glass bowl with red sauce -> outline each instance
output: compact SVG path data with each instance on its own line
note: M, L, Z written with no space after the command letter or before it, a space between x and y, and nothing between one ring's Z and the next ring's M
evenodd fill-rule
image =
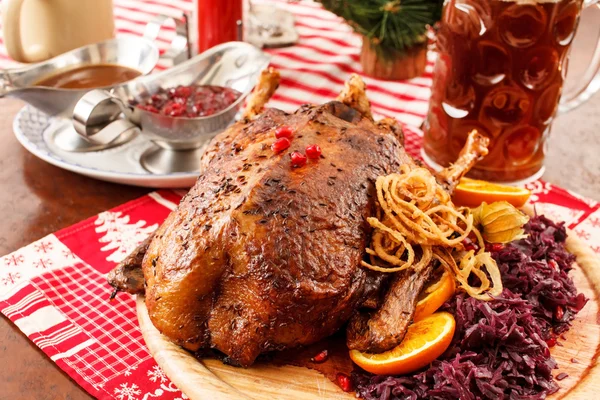
M130 84L121 86L110 94L122 102L127 108L126 116L132 122L141 128L142 135L164 149L173 150L189 150L198 149L233 122L245 99L254 86L260 73L269 64L269 57L257 48L249 44L241 42L230 42L215 47L172 68L138 79Z

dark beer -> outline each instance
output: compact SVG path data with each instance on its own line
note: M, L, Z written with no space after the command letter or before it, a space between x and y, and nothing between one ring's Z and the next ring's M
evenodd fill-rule
M490 154L471 171L470 176L479 179L508 182L529 179L542 171L546 140L558 106L567 69L570 45L576 30L583 0L528 1L477 0L447 0L437 41L439 53L434 72L432 94L428 117L424 125L425 134L424 149L427 159L445 167L455 160L470 131L476 129L491 139Z

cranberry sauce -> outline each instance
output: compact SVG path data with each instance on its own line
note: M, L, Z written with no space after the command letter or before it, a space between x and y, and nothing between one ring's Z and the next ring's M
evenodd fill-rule
M179 86L171 88L161 88L158 92L136 104L136 107L154 113L160 114L171 117L177 117L192 118L209 116L217 113L227 108L232 104L240 97L241 93L231 88L208 85L194 85L190 86Z

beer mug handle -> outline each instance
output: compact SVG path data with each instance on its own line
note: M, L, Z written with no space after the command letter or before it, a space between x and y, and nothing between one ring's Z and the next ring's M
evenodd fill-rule
M573 110L591 98L594 94L600 90L600 31L598 34L595 50L593 54L592 59L581 80L579 85L574 89L568 92L564 93L560 102L558 110L561 114ZM595 5L600 7L599 0L585 0L583 7L586 8Z

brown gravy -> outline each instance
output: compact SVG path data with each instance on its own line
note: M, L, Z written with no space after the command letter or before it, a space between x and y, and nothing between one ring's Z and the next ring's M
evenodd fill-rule
M33 85L38 86L68 89L88 89L106 87L126 82L141 75L141 72L131 68L123 66L111 64L93 65L83 66L66 70L43 78Z

